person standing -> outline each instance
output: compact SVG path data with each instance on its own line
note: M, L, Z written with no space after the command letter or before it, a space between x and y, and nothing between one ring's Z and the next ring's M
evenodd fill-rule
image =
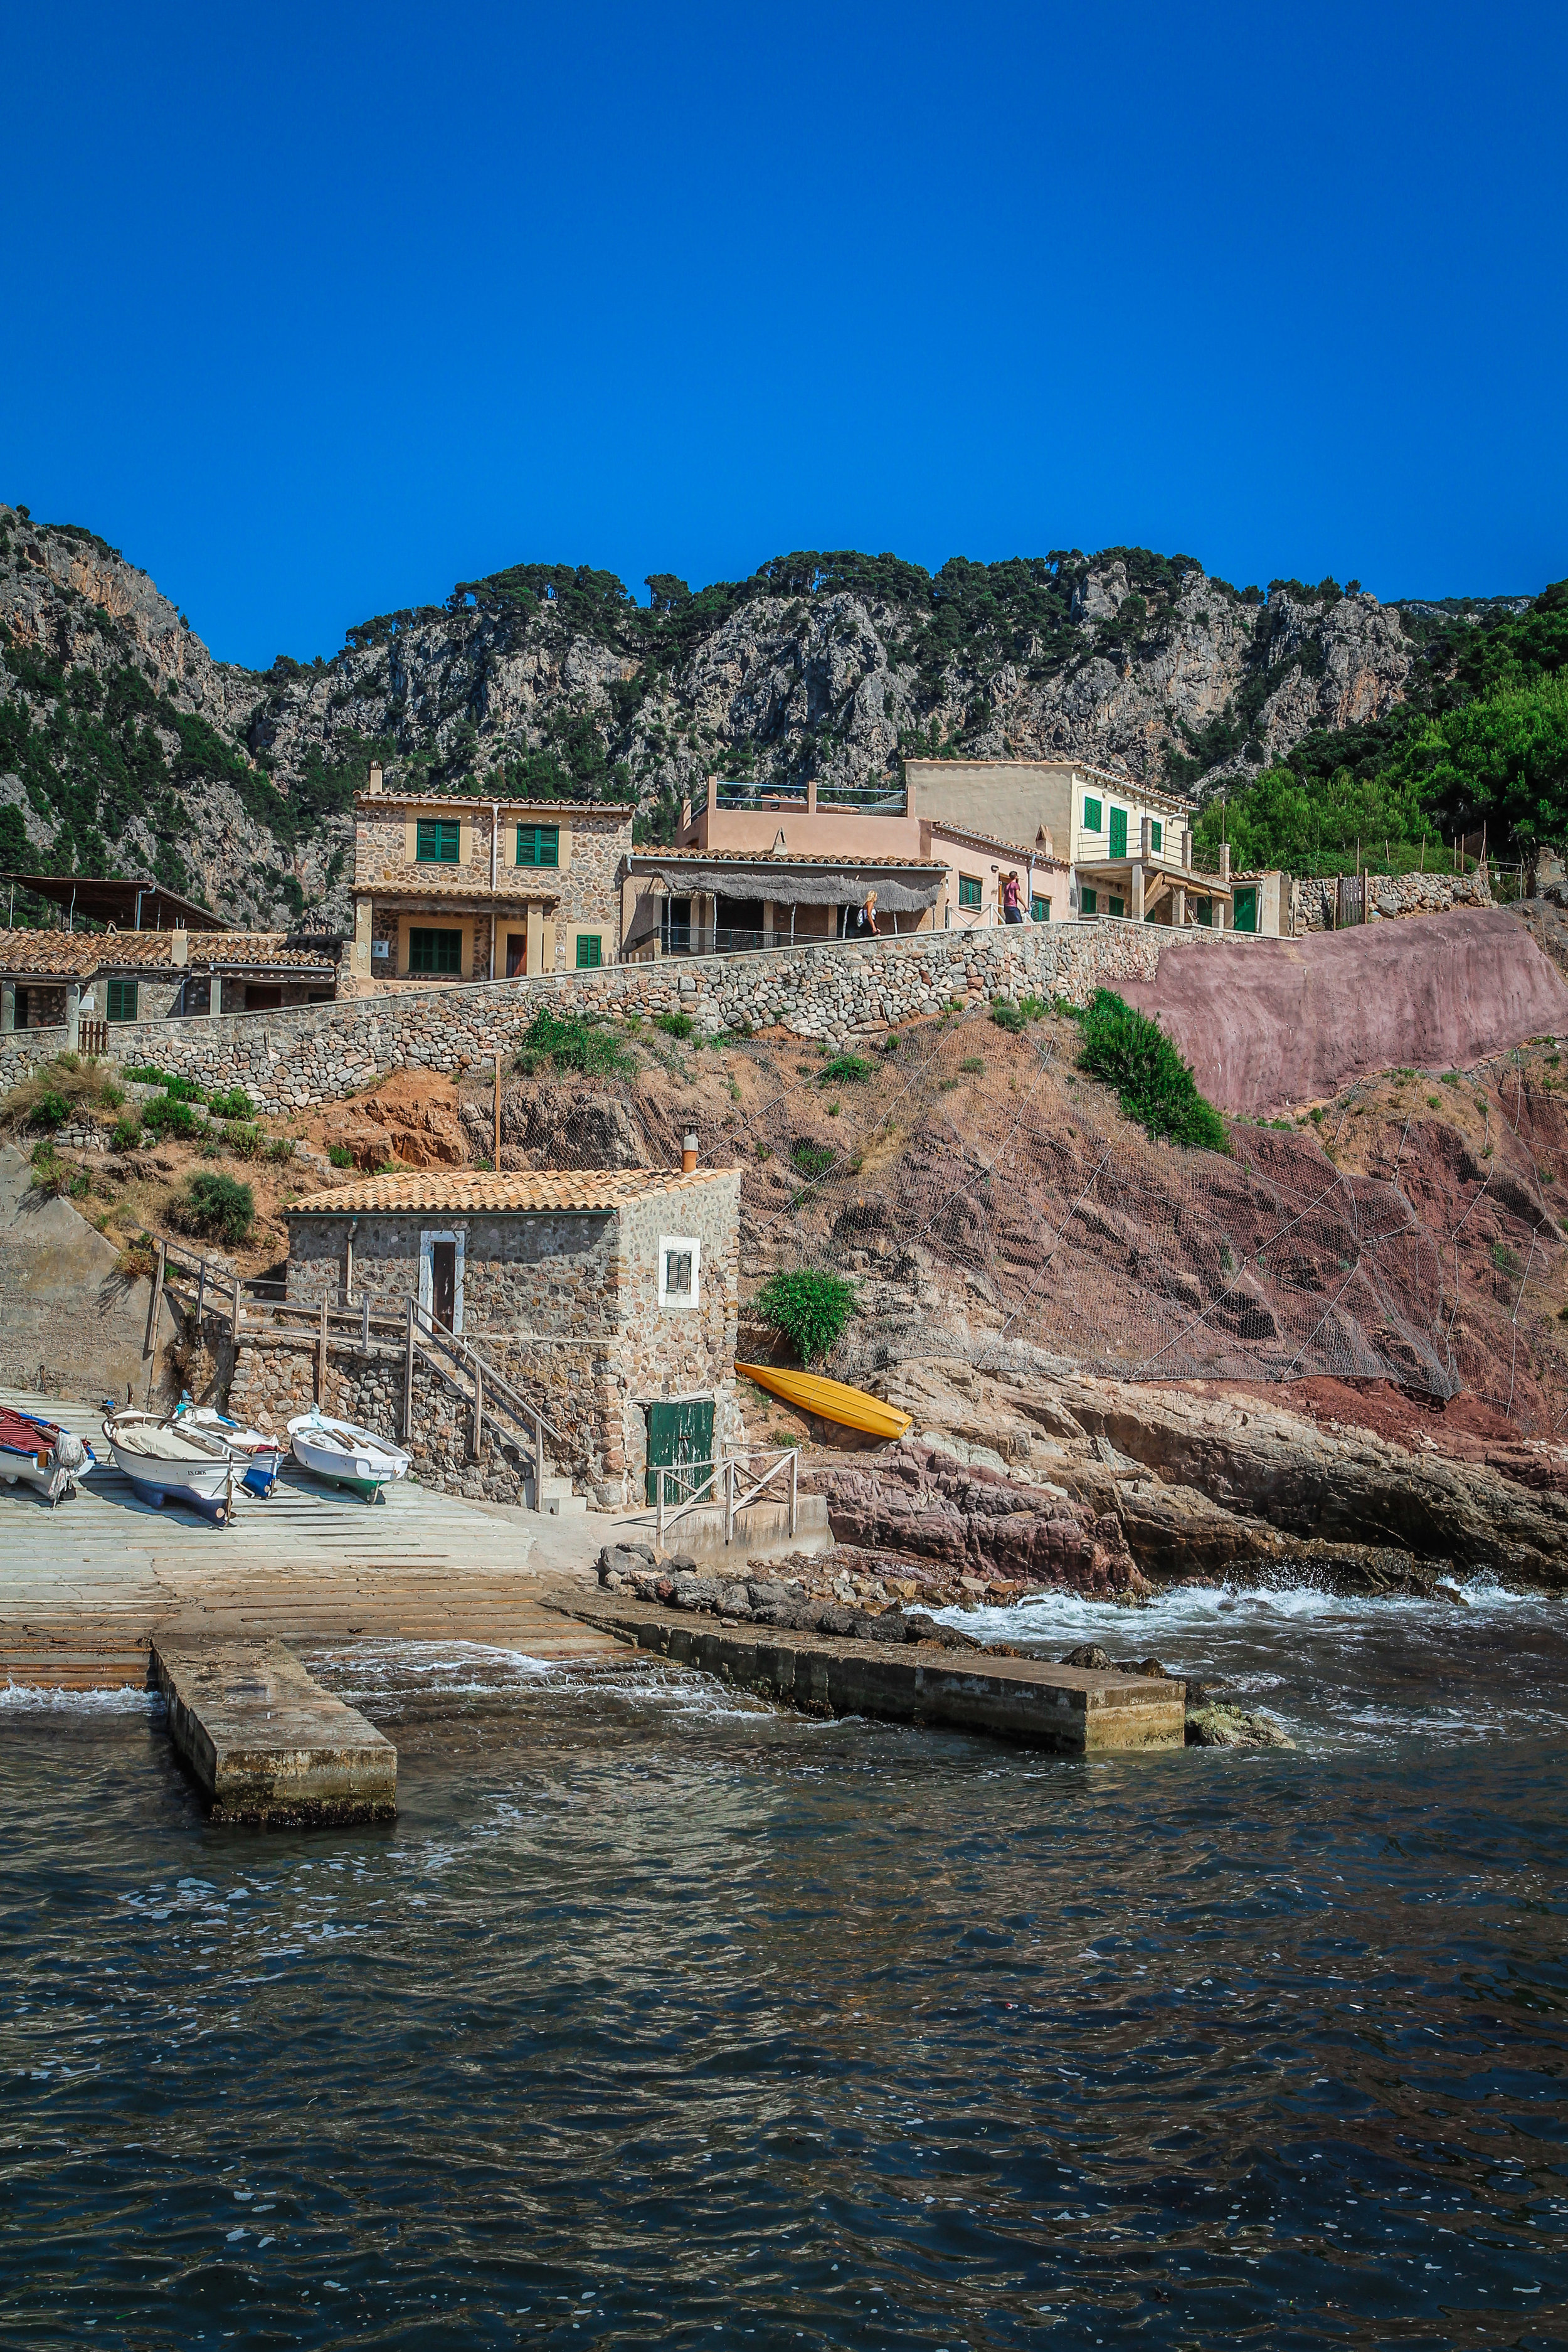
M1004 919L1006 924L1022 924L1024 920L1019 880L1016 870L1009 870L1004 879L1002 889Z

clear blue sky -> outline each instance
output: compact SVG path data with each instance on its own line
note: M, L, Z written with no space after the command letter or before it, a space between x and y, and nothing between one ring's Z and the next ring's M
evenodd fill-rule
M8 9L0 31L7 204L0 279L0 497L96 530L152 572L219 656L254 663L336 650L347 625L519 560L591 562L640 585L656 570L700 584L795 547L889 549L924 564L1129 541L1195 555L1234 582L1353 574L1381 595L1532 589L1568 572L1565 12L1424 6L873 5L503 7L101 5Z

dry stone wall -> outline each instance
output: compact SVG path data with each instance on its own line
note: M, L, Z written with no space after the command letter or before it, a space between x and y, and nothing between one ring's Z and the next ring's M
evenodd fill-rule
M416 1066L451 1074L511 1049L541 1005L619 1017L684 1012L705 1032L783 1027L795 1034L837 1043L879 1032L959 1000L1036 993L1085 1003L1098 987L1152 977L1163 950L1246 958L1266 943L1249 935L1103 919L1059 924L922 933L862 943L844 941L735 956L680 958L501 982L411 989L261 1013L117 1025L115 1059L151 1063L213 1089L245 1087L260 1108L280 1114L359 1093L393 1070ZM58 1028L0 1034L0 1093L64 1048L65 1035Z
M1494 903L1485 868L1462 876L1436 873L1415 873L1394 877L1363 875L1368 922L1443 912L1456 907L1491 907ZM1296 934L1334 929L1340 877L1300 877L1294 882Z

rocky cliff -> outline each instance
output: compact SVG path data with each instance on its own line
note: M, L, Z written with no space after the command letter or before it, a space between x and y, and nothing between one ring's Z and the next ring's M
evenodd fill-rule
M25 509L0 506L0 866L153 871L241 923L349 925L353 792L374 751L396 782L637 796L648 831L667 833L679 797L711 772L863 786L896 772L900 755L1078 755L1205 793L1318 731L1377 719L1451 655L1454 630L1494 607L1382 606L1368 594L1287 582L1237 591L1191 559L1123 549L981 565L955 558L934 576L890 556L800 553L692 595L679 579L657 576L643 604L606 572L530 564L456 587L444 604L379 616L353 627L331 660L279 658L264 673L216 662L151 579L86 529L36 524Z

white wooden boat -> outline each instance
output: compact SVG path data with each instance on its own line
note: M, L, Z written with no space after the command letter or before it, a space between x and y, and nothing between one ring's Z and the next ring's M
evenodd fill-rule
M314 1411L289 1421L288 1429L294 1454L303 1466L321 1478L356 1493L372 1503L383 1495L385 1486L402 1478L411 1466L411 1456L384 1438L352 1424L330 1419Z
M193 1429L176 1429L169 1420L125 1409L104 1420L103 1432L116 1463L141 1498L160 1507L168 1499L186 1502L222 1526L232 1515L237 1469L235 1459L216 1438Z
M98 1465L91 1445L68 1430L37 1416L5 1407L0 1410L0 1482L28 1486L42 1496L52 1506L75 1492L78 1480Z
M230 1454L242 1469L242 1485L262 1498L272 1493L286 1447L277 1439L258 1430L246 1427L214 1407L195 1407L187 1397L184 1399L172 1424L176 1429L216 1439Z

